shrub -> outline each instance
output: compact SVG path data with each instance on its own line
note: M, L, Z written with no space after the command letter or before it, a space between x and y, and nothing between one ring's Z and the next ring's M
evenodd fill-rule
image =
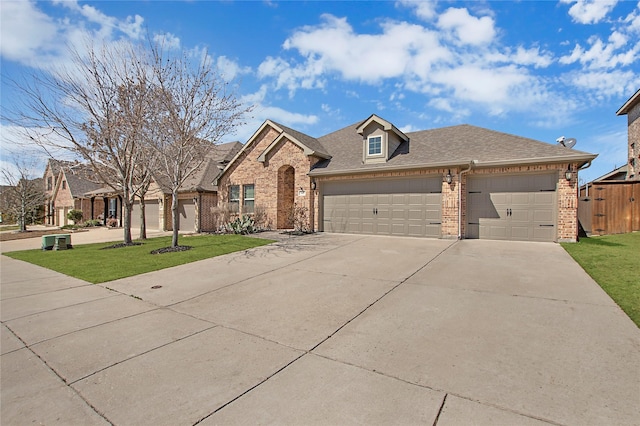
M108 218L106 222L106 225L109 227L117 227L118 225L118 220L115 218Z
M255 232L254 221L253 217L244 214L241 218L237 218L232 222L228 223L228 229L232 232L236 234L240 234L244 235L253 233Z
M86 227L90 227L101 226L102 224L103 223L99 220L95 219L93 220L89 220L85 222L83 226Z
M255 230L258 231L269 230L272 228L272 224L268 217L267 213L265 208L257 204L254 209L253 217Z
M214 227L217 231L227 231L227 226L231 220L232 212L228 204L229 203L222 203L216 207L211 207L212 218Z
M310 228L308 214L308 208L299 206L295 204L291 210L290 215L290 222L293 223L294 231L300 233L306 233L310 232Z
M78 224L82 221L83 217L83 213L81 210L77 210L73 209L74 210L70 210L67 214L67 219L68 219L74 222L74 224Z

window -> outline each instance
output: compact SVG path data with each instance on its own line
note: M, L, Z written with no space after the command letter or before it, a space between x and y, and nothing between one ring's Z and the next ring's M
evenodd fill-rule
M240 189L239 185L233 185L229 186L229 207L232 212L238 212L239 210Z
M250 185L244 185L243 190L244 188L243 201L243 213L250 214L254 213L254 185L252 184Z
M66 189L66 181L62 181L62 188L63 190Z
M380 136L373 136L368 138L368 155L380 155L382 152L381 147L382 149L382 137Z
M47 189L48 191L52 190L52 177L48 177L47 180Z

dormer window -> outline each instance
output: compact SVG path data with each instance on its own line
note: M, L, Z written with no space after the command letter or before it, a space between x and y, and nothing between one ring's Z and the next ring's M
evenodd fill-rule
M383 163L389 161L398 147L403 143L409 143L409 138L391 123L373 114L356 128L357 133L362 136L362 160L363 164L368 164Z
M372 136L368 138L368 155L370 156L381 155L382 153L382 137L380 136Z

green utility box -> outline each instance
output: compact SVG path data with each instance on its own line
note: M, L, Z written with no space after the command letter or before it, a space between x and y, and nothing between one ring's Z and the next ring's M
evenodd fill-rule
M42 236L42 250L63 250L72 248L71 242L71 238L70 234L54 234Z

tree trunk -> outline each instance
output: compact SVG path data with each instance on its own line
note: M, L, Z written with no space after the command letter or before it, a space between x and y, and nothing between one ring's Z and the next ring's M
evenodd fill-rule
M123 208L122 214L123 224L123 243L128 245L133 243L131 232L131 221L132 203L126 193L122 198Z
M143 240L147 239L146 232L146 222L145 209L145 205L144 196L140 196L140 234L139 238Z
M172 236L172 243L171 247L178 247L178 232L179 228L178 203L178 195L176 190L172 194L172 205L171 209L172 213L172 227L173 231Z
M20 232L26 232L26 209L25 205L24 200L21 200L21 209L20 214L18 219Z

